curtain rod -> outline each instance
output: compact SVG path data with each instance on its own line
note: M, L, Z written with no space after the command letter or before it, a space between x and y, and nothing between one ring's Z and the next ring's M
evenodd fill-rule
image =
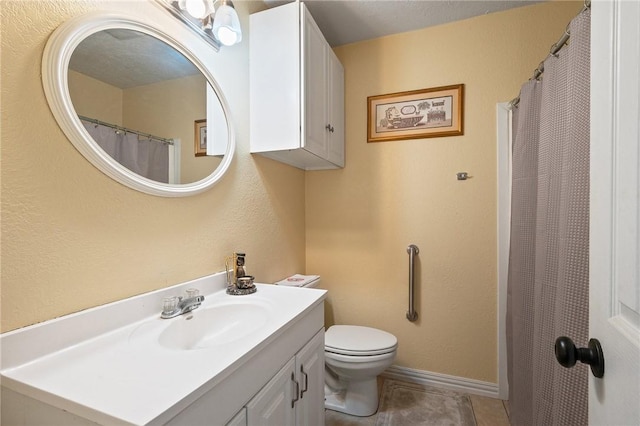
M552 56L556 56L563 46L567 43L570 38L569 23L566 28L564 33L558 41L551 46L550 51L547 57ZM532 78L529 80L538 80L544 71L544 59L534 71ZM584 0L584 4L582 10L575 16L578 16L583 13L591 7L591 0ZM508 103L511 109L517 106L520 100L520 96L518 96Z
M95 119L79 115L79 119L95 124L101 125L112 128L116 130L123 131L126 133L133 133L139 136L145 137L149 139L172 145L174 144L172 139L164 138L155 136L151 134L140 132L135 130L105 122Z

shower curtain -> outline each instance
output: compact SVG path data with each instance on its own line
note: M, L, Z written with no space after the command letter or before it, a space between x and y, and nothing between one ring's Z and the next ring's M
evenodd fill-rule
M168 144L129 132L119 131L107 126L91 123L83 120L82 122L89 134L107 154L134 173L152 180L165 183L169 183L169 148Z
M588 367L582 363L571 369L562 368L555 359L554 343L557 336L568 336L579 346L586 346L588 339L589 233L590 53L590 10L585 10L570 22L570 42L558 54L545 59L543 80L531 80L522 86L519 105L513 111L512 198L510 250L507 305L507 343L510 417L512 425L588 425Z

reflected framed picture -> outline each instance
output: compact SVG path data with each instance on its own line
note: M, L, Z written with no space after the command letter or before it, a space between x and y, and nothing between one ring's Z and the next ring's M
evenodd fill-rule
M194 142L195 156L206 156L207 152L207 127L206 118L201 120L196 120L194 126Z
M376 142L463 135L463 106L464 88L463 84L423 89L368 97L367 142Z

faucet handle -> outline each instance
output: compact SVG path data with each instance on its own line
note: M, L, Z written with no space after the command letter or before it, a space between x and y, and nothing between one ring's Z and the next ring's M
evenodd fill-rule
M167 297L163 298L163 313L167 313L165 314L171 313L177 310L178 308L178 304L180 301L182 299L176 296L169 296L171 297Z
M186 290L187 298L193 298L198 296L199 294L199 290L195 288L190 288Z

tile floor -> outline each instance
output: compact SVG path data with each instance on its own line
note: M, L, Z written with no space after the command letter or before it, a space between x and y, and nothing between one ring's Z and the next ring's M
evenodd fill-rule
M477 426L509 426L508 409L506 403L502 400L474 395L469 395L471 402ZM377 413L369 417L355 417L329 410L326 410L326 417L325 426L375 426L377 421ZM379 382L379 390L381 387L383 378ZM400 426L411 426L409 425L397 425Z

